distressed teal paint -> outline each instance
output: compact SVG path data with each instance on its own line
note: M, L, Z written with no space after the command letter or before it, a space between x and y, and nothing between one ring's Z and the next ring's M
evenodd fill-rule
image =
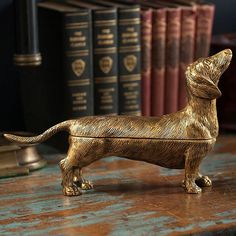
M95 190L89 191L81 196L73 198L64 197L61 193L60 178L60 171L58 165L49 165L45 168L36 172L31 173L30 177L37 182L27 187L17 193L13 191L8 194L4 190L4 186L7 184L16 186L17 181L22 182L29 180L29 176L0 180L0 235L17 235L18 231L22 235L45 235L52 233L56 230L62 230L64 236L67 229L79 226L84 227L88 226L93 228L96 223L101 225L105 222L111 225L112 231L110 235L115 236L138 235L157 235L164 236L176 232L181 234L185 234L197 228L201 233L194 235L207 235L212 236L208 229L220 224L233 227L226 232L235 233L236 221L236 208L212 214L208 219L194 218L194 211L189 218L185 216L185 224L178 224L182 221L170 211L171 209L165 201L165 194L172 194L180 199L180 206L185 212L189 203L191 207L191 201L198 203L197 199L207 195L192 196L184 194L181 190L177 192L172 190L163 193L155 189L151 190L145 190L145 186L152 186L147 179L138 178L132 177L132 172L141 170L143 175L146 166L140 165L134 170L128 164L125 169L109 170L108 165L118 161L124 161L124 159L114 157L102 159L101 164L89 175L85 173L85 177L95 182ZM204 161L202 167L203 172L207 174L214 174L214 179L218 178L218 172L222 175L224 180L231 181L232 176L226 175L222 171L222 166L227 170L232 169L233 174L236 158L233 154L223 154L211 154ZM169 176L178 176L184 173L182 170L170 170L157 167L157 173L164 177L163 181ZM142 202L143 206L136 209L137 200L136 196L140 196L144 190L143 198L148 198L148 194L154 194L156 203L145 205L146 199ZM53 177L50 182L46 181L41 185L38 179L39 177L44 180L50 177ZM50 223L48 227L35 230L36 226ZM131 188L122 192L122 186L127 186ZM208 206L200 205L198 207L203 209ZM9 223L3 221L10 218ZM218 229L217 233L225 232ZM211 197L211 192L208 192L208 196ZM104 181L108 185L102 185ZM65 214L57 214L67 211ZM232 180L235 181L235 174ZM222 197L226 196L222 192ZM156 171L153 167L152 171Z
M117 201L123 196L113 196L103 193L96 193L91 196L88 192L88 194L84 194L83 197L79 198L70 198L68 201L67 198L63 196L60 198L51 199L41 198L40 199L36 198L31 199L27 199L23 202L17 202L13 205L9 206L3 209L1 209L0 220L3 220L9 218L13 218L18 216L17 212L21 209L26 209L26 205L28 210L32 214L39 214L43 212L47 213L58 212L58 207L63 207L63 211L64 210L74 209L75 205L74 206L75 202L78 206L85 204L88 200L92 199L93 204L112 201Z
M160 171L160 175L163 176L171 176L182 175L184 174L183 170L171 169L164 168L160 167L159 169Z
M118 161L125 159L124 158L114 156L107 158L103 158L102 160L104 161L102 162L111 163Z
M156 214L156 212L144 212L140 213L134 214L127 216L127 221L123 221L119 220L116 224L116 226L111 236L127 236L132 234L133 235L157 235L157 231L159 235L167 235L166 228L167 230L167 225L176 220L172 217L168 216L161 216L159 217L155 216L155 218L151 218L151 215Z
M233 216L235 217L235 221L236 219L236 208L232 209L230 211L226 211L215 214L218 216L224 217Z
M38 220L34 220L34 222L21 222L16 224L12 224L8 226L9 227L4 229L6 230L13 229L17 227L21 227L22 229L21 233L22 232L24 232L24 235L46 235L52 231L62 229L67 227L84 226L91 225L95 224L100 223L107 220L107 221L112 220L116 217L116 213L122 211L127 210L129 207L129 202L127 202L123 204L112 204L98 211L89 211L85 213L68 216L63 217L63 221L68 221L68 224L64 225L60 225L61 218L57 218L57 217L50 219L50 223L59 223L54 226L55 227L49 227L51 228L41 230L33 231L32 232L30 228L35 226L40 223L39 222ZM4 231L0 231L0 233L4 233Z
M228 168L226 167L232 168L232 166L234 166L236 160L236 156L232 154L228 153L225 153L221 154L214 154L214 162L213 159L212 161L213 157L212 155L207 156L203 161L203 163L201 166L201 171L205 173L217 173L217 171L222 170L222 166L224 166L224 168Z

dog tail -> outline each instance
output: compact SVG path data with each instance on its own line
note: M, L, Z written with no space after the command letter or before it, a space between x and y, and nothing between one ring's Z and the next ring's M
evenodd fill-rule
M62 122L50 128L43 133L37 136L27 137L10 134L4 134L3 136L10 141L15 142L21 144L35 144L40 143L46 140L55 134L61 131L68 131L69 133L69 129L72 123L71 119L66 121Z

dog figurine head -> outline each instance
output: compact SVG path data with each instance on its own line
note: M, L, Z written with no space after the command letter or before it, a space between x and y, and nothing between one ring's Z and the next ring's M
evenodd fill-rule
M224 72L228 67L232 58L232 52L230 49L226 49L212 56L205 58L201 58L196 61L188 66L186 71L187 85L188 98L190 99L194 96L199 98L211 100L215 99L221 96L221 92L218 87L219 78Z

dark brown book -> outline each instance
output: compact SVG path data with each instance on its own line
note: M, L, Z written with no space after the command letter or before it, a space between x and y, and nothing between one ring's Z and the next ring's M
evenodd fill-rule
M141 64L142 62L141 73L141 93L142 115L144 116L150 116L151 114L151 69L152 43L152 26L153 26L152 22L153 10L150 8L142 8L141 13L141 41L142 59Z
M140 6L126 6L128 7L119 8L118 34L119 60L118 59L119 77L119 114L124 115L141 115L141 34L140 11Z
M113 8L106 8L108 9L98 10L94 11L93 16L93 28L94 32L93 36L94 58L94 67L95 99L95 114L98 115L102 114L117 115L119 107L118 100L118 67L117 63L118 59L117 52L117 10Z
M115 1L103 0L89 0L103 5L117 8L118 14L118 70L119 92L119 114L124 115L141 115L141 34L140 11L140 7L132 2L120 0Z
M95 115L114 115L118 114L118 73L117 34L118 30L117 25L117 17L118 13L116 8L111 6L106 6L98 2L92 1L66 0L66 2L78 7L84 8L92 10L93 22L93 47L94 85L94 101Z
M65 111L67 115L66 119L71 118L77 118L83 116L94 115L93 78L92 48L92 20L91 11L86 9L81 9L80 12L72 13L65 13L64 26L64 34L65 56L65 71L66 83L65 87L67 96L66 97L66 111Z
M94 115L93 98L93 79L92 56L92 31L91 27L92 21L91 11L86 9L81 9L73 7L67 4L55 1L39 3L38 6L50 15L50 11L56 11L58 15L57 18L58 23L62 29L60 30L62 35L57 34L56 37L62 37L62 43L61 48L63 51L63 75L64 79L62 81L64 85L64 97L63 101L64 107L62 119L68 119L91 115Z

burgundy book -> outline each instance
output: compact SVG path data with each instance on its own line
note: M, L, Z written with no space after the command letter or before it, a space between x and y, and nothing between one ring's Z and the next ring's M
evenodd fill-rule
M180 41L181 13L181 9L177 7L178 8L167 8L167 16L166 39L166 57L165 62L166 66L165 77L165 104L164 113L168 114L169 113L176 112L178 108L178 95L179 73L179 57Z
M141 102L142 108L141 106L143 116L150 116L151 112L151 61L152 39L152 16L153 12L151 8L146 8L148 9L142 9L141 12L141 46L142 54L141 61L142 65L141 76Z
M179 79L179 85L178 106L178 110L184 108L186 104L187 100L186 93L186 81L185 72L188 65L193 62L194 56L194 52L195 32L196 12L196 8L195 6L191 6L187 7L183 6L181 12L181 33L180 48L180 52Z
M179 64L179 60L180 40L181 18L181 8L177 5L167 1L161 0L149 0L150 3L155 4L161 9L163 8L166 9L166 34L165 57L165 84L164 89L158 87L158 92L155 93L161 96L164 91L164 114L176 112L178 108L178 98ZM158 99L158 106L162 101Z
M212 28L214 16L215 6L212 4L197 4L197 13L196 32L196 36L195 55L195 59L197 59L201 57L207 57L209 53L210 44L211 40Z
M165 82L164 84L165 78L165 56L166 34L166 11L163 7L159 9L154 9L153 12L153 21L152 36L153 34L152 41L152 63L151 86L151 115L154 116L159 116L164 114L164 98Z

